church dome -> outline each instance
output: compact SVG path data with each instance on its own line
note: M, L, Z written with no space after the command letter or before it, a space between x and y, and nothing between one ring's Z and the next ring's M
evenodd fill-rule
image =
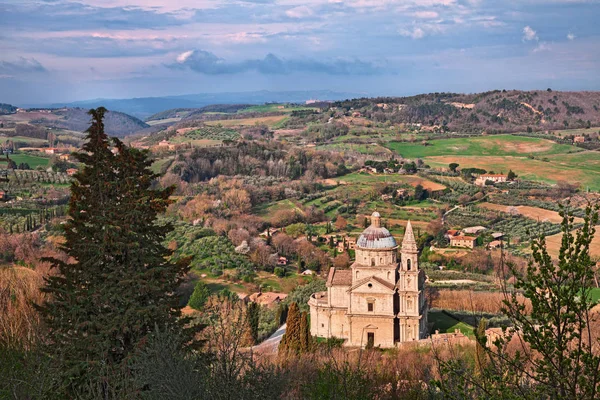
M390 249L397 246L395 239L387 229L381 226L380 214L378 212L374 212L371 217L371 225L365 229L356 242L357 247L365 249Z

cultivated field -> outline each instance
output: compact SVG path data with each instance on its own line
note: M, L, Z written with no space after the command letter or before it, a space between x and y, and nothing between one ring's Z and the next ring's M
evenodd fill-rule
M558 257L559 251L561 244L563 234L561 233L554 235L545 237L546 241L548 253L553 257ZM590 246L590 254L592 257L596 257L600 258L600 233L597 232Z
M270 126L274 126L280 123L288 117L284 115L285 116L270 116L250 118L238 119L217 120L213 121L207 121L206 124L209 125L220 125L224 127L241 126L265 125Z
M510 209L516 209L519 213L521 215L541 222L546 221L553 223L561 223L563 219L558 212L530 206L509 206L490 203L479 203L478 206L488 209L508 213ZM584 221L580 218L575 218L574 222L579 223Z
M529 137L508 135L495 135L464 138L441 139L429 141L427 147L420 143L390 142L387 146L404 157L409 159L426 157L451 155L462 156L525 156L530 154L539 156L545 155L561 154L582 151L578 148L568 145L557 144L549 140Z

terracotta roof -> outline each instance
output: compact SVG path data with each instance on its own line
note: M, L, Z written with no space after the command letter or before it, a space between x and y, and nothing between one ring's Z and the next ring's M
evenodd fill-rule
M249 296L249 301L257 303L263 305L269 305L275 303L273 302L278 302L286 298L288 294L281 293L267 292L262 293L254 293Z
M350 286L352 283L352 270L338 270L337 271L335 267L331 267L329 271L327 282L327 286Z
M458 240L473 241L477 240L477 238L468 236L454 236L456 237L452 237L451 240Z

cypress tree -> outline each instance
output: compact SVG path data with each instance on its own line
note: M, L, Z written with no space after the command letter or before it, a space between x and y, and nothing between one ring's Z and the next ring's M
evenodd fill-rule
M282 341L280 345L280 350L281 350L293 353L299 353L301 344L300 345L301 329L301 317L300 310L295 302L290 305L286 322L286 332Z
M260 306L256 303L250 302L247 307L247 319L250 331L250 333L253 343L257 343L258 341L259 320Z
M69 220L64 226L65 242L62 248L74 261L69 263L53 258L47 259L59 273L48 278L43 291L49 294L49 300L39 307L49 329L47 351L59 368L58 380L65 393L58 396L70 397L82 382L99 379L99 369L109 367L120 368L157 328L189 338L190 332L183 327L187 320L181 317L179 302L175 292L188 268L189 260L175 264L168 260L171 252L162 245L166 233L172 229L170 225L158 225L155 218L167 208L173 188L150 190L151 183L157 176L151 172L146 152L127 147L117 139L109 139L104 132L103 117L107 109L99 108L91 111L92 124L87 131L87 142L76 158L85 166L73 178L68 212ZM111 143L117 147L116 155L111 152ZM102 388L108 390L107 383L103 381Z
M310 340L311 338L307 312L301 312L300 323L300 335L299 340L300 344L299 348L301 353L305 353L310 351Z

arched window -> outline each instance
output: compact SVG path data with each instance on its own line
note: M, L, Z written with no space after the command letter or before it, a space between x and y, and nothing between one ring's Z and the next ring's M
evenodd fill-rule
M411 259L407 259L407 270L409 270L410 272L411 268Z
M356 271L356 279L360 278L359 277L359 271Z
M387 273L387 278L389 281L391 277L391 273L389 270Z
M383 264L383 259L384 258L380 257L380 264Z
M371 261L371 266L375 266L375 258L372 258Z

